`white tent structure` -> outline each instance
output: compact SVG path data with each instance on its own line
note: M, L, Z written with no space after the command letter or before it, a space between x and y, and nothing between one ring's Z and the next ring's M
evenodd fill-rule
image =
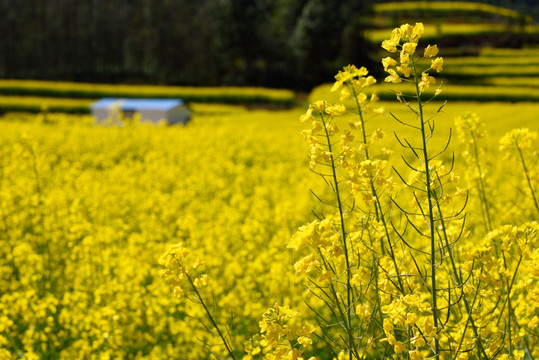
M142 121L149 121L153 123L157 123L164 120L170 124L180 123L185 124L191 117L191 112L185 105L181 99L155 99L133 98L103 98L91 104L91 109L92 115L96 118L98 122L104 122L107 120L117 121L117 112L121 111L125 117L131 117L136 113L140 113Z

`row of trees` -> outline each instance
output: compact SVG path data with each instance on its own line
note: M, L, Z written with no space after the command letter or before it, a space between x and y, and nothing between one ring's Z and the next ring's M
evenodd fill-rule
M362 24L368 15L368 1L364 0L158 0L64 0L60 1L38 0L0 0L0 32L5 36L0 46L0 77L103 82L120 82L198 85L255 85L275 87L308 88L330 78L344 63L367 64L367 47L361 37Z

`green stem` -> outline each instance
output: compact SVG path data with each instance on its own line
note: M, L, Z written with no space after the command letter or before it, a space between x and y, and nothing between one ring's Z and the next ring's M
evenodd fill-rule
M358 113L360 118L361 126L363 141L364 144L367 145L366 133L365 124L361 108L361 106L358 101L357 94L353 86L354 85L350 85L351 88L353 93L356 104L358 111ZM370 159L369 154L368 149L369 148L365 147L365 155L366 159Z
M419 113L419 117L421 125L421 129L425 174L426 188L428 201L429 213L428 217L430 232L430 241L431 253L430 257L431 277L431 284L432 306L434 327L438 332L438 316L437 297L436 274L436 249L434 225L435 220L434 215L433 196L431 190L431 176L429 166L429 160L427 148L427 142L423 112L423 105L421 99L421 93L419 86L417 72L413 56L410 56L414 77ZM436 360L440 360L440 348L438 339L435 336L435 356Z
M460 354L460 350L464 341L469 322L473 322L473 320L471 312L468 312L468 317L466 322L464 328L458 347L452 360L456 360L459 354ZM475 293L471 306L472 309L474 305L479 292L479 286L477 286L476 289ZM467 308L468 310L468 305Z
M483 206L484 211L484 215L485 225L487 229L487 232L490 232L492 229L490 214L487 199L484 182L483 181L483 173L479 161L479 154L477 145L477 141L475 135L473 131L470 131L473 140L474 150L474 158L476 165L478 173L478 181L481 201Z
M339 297L336 287L331 282L329 288L331 295L332 295L336 305L337 305L337 309L341 317L345 319L347 318L341 306L341 300ZM330 271L334 274L337 275L334 270L328 263L328 262L323 255L319 248L318 253L322 260L324 268L328 271ZM326 303L336 318L337 316L331 307L330 304ZM347 334L352 331L345 326L344 327ZM359 360L359 354L353 349L355 355ZM330 297L326 295L328 298Z
M459 286L464 286L462 277L457 267L454 259L453 250L449 243L449 238L447 234L445 223L439 202L437 206L439 216L441 223L444 238L452 267L454 274ZM483 346L474 320L472 316L473 308L477 294L479 290L479 285L478 283L476 294L473 301L471 305L469 303L466 297L463 297L463 299L468 317L477 340L478 350L479 353L482 354L485 359L489 359ZM463 338L466 330L466 327L463 336Z
M384 227L385 234L387 239L390 250L391 256L399 284L400 290L403 295L404 293L404 286L401 277L399 276L400 272L396 260L387 224L379 199L374 183L373 179L371 177L369 180L372 194L375 200L374 201L375 212L377 221L381 221ZM363 143L368 146L367 142L365 124L362 112L361 107L357 98L357 94L353 86L351 86L360 119ZM385 255L385 249L383 239L381 236L380 243L382 255ZM370 160L369 151L367 146L365 148L365 159Z
M521 162L523 167L527 182L533 198L535 206L539 214L539 204L537 199L531 182L526 164L523 156L522 151L518 144L518 142L515 142L518 151L520 156Z
M203 307L212 325L216 330L227 350L229 354L233 360L237 360L236 359L232 350L226 339L219 328L217 324L206 305L203 299L191 278L187 272L185 272L186 277L188 280L191 286L195 292Z
M341 223L341 228L343 243L343 249L345 257L346 267L346 273L347 277L346 282L347 296L346 323L347 323L346 327L348 339L350 345L348 351L349 358L352 359L354 344L354 337L352 333L352 309L351 278L351 271L346 232L344 217L344 208L340 197L339 184L336 172L336 167L332 150L331 141L326 122L322 113L320 115L324 128L328 146L328 150L330 154L331 167L334 185L334 191L336 195Z

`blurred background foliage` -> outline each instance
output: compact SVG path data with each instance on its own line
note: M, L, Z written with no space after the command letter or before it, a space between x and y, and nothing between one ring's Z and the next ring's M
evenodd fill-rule
M59 1L37 0L0 0L0 30L4 38L0 45L0 78L54 80L117 83L218 86L223 85L282 87L306 90L328 80L344 64L352 63L369 66L379 45L365 36L366 31L380 29L411 15L427 23L429 12L409 14L404 11L386 11L381 23L379 14L372 13L376 1L360 0L159 0L63 0ZM538 9L535 0L501 0L486 2L519 10L523 14L536 14ZM529 37L497 37L491 41L502 41L501 46L520 45L529 41ZM530 22L532 18L520 19L494 18L496 22ZM443 42L445 47L460 40L454 37ZM482 20L493 22L491 18Z

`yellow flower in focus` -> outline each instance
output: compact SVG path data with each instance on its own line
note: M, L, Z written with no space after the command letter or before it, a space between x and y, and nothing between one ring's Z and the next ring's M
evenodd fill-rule
M387 57L382 59L382 64L384 68L384 71L387 71L390 66L395 66L397 65L397 61L394 59L390 57Z
M365 84L364 82L363 87L370 86L376 83L376 79L372 76L369 76L365 78Z
M443 58L441 57L439 57L434 60L431 61L431 68L437 71L438 73L442 71L443 69Z
M407 53L403 51L401 52L400 53L400 60L401 64L408 64L410 61L410 55Z
M366 103L367 99L367 95L364 93L360 93L357 97L358 103L362 105Z
M391 69L390 68L388 72L390 75L385 78L384 81L387 82L398 83L402 82L402 80L395 70Z
M395 42L391 40L384 40L382 43L382 48L383 48L389 52L392 53L398 52L396 47L398 44L398 42Z
M342 104L336 104L332 106L328 106L325 108L325 112L330 115L335 116L340 116L345 114L346 112L346 107Z
M276 304L264 313L259 324L261 333L263 338L260 344L265 347L266 358L271 359L282 359L287 353L287 359L293 359L298 360L303 359L302 354L303 350L294 347L294 342L303 346L312 344L310 337L311 333L315 331L315 327L309 324L301 326L289 321L294 318L299 317L299 313L288 308Z
M403 65L399 66L396 68L397 70L398 71L404 75L404 77L408 78L410 76L411 72L412 69L407 65L409 64L401 64Z
M428 73L424 72L422 75L421 81L419 84L419 88L421 92L422 92L430 87L428 86L432 83L435 83L435 78L429 75Z
M358 68L354 65L349 65L344 67L342 71L339 71L335 77L336 81L332 87L331 92L337 91L337 90L341 89L344 84L348 83L357 77L364 77L369 73L365 67Z
M296 262L294 265L294 268L297 274L303 273L307 273L318 268L319 268L320 264L315 258L313 254L310 254Z
M424 57L426 58L430 58L435 56L438 54L439 50L437 46L438 45L432 45L434 46L428 45L426 49L425 47L424 53Z
M300 116L299 120L303 123L311 121L315 119L313 115L312 114L312 110L314 110L310 107L309 107L306 112L306 113Z
M344 70L348 72L352 75L352 78L357 77L363 77L367 75L368 74L368 70L363 66L359 68L358 68L354 65L349 65L345 67Z
M413 28L411 38L410 40L417 43L419 39L424 33L424 27L423 23L419 22L418 24L417 22Z
M401 29L400 28L396 28L393 30L392 31L390 39L391 41L397 44L399 43L402 35Z
M412 35L413 31L413 27L409 24L402 24L399 29L400 35L403 41L409 41Z
M416 46L417 48L417 43L413 43L410 42L403 44L403 51L408 54L413 55L415 52Z
M319 113L325 112L324 111L325 107L329 105L326 101L322 100L318 100L311 104L310 107L314 110L315 110Z

